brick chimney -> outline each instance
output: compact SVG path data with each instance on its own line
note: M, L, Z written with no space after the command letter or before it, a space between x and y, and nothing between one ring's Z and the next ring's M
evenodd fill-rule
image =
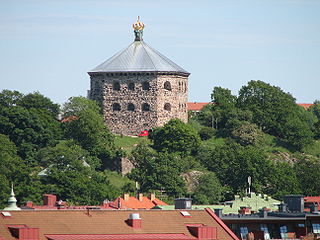
M154 201L156 197L155 198L155 193L151 193L150 196L150 200L153 201Z
M127 193L123 195L123 197L124 201L129 201L129 196L131 196Z
M139 201L143 201L143 194L141 193L138 194L138 199Z
M26 203L26 207L33 208L33 202L31 201L27 201Z
M132 228L136 228L137 229L142 227L142 219L140 217L139 213L132 213L129 215L129 219L127 219L127 221L128 225L132 227Z
M43 205L46 206L55 206L57 199L56 195L50 194L44 194L43 197L44 197L43 200Z

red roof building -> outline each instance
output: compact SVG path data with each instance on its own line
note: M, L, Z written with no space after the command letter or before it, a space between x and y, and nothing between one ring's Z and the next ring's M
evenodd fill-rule
M158 239L167 240L180 240L178 239L191 240L199 239L208 240L238 240L237 236L209 209L203 210L171 210L167 211L163 210L59 210L43 210L21 211L12 211L0 214L0 239L13 240L100 240L122 240L126 239L147 240L154 240Z
M144 196L140 193L139 195L138 193L138 197L131 196L128 194L124 194L123 197L119 197L115 200L112 202L105 204L104 207L112 208L117 209L151 209L158 205L167 205L167 204L154 196L156 195L151 193L149 197Z

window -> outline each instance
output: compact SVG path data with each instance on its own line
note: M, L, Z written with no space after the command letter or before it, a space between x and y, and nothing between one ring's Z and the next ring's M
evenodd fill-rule
M245 225L245 227L240 227L240 234L242 239L246 239L249 232L248 233L248 229Z
M260 230L263 231L264 231L264 239L267 240L265 239L270 239L270 236L268 228L266 224L261 224L260 226Z
M164 110L169 111L171 111L171 107L170 103L166 103L164 106Z
M287 230L287 226L285 225L281 225L279 231L280 229L280 234L282 239L287 239L288 237Z
M131 82L131 83L128 84L128 89L131 90L135 90L135 84Z
M129 111L134 111L135 109L135 105L133 103L129 103L127 109Z
M118 82L114 82L113 85L113 90L119 91L120 89L120 83Z
M164 84L164 89L171 91L171 83L168 81L167 80Z
M142 85L142 89L145 90L149 90L150 89L150 85L149 82L143 82Z
M142 106L142 111L150 111L150 105L147 103L143 103Z
M320 223L312 223L313 234L314 233L318 233L319 235L320 231Z
M120 111L121 109L121 107L119 103L115 103L112 105L113 111Z

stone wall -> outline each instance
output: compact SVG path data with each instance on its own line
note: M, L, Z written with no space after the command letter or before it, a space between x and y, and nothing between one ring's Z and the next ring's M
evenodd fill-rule
M140 73L97 73L91 74L91 81L90 98L99 102L102 107L106 124L113 133L128 135L137 135L143 130L150 129L157 126L161 126L172 118L178 118L187 123L187 103L188 77L176 74L162 73Z

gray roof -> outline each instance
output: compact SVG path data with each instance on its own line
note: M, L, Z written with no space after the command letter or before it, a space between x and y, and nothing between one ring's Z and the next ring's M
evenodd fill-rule
M135 41L123 50L119 52L109 59L92 70L87 73L108 72L175 72L190 75L187 71L182 68L157 51L152 48L143 41Z

